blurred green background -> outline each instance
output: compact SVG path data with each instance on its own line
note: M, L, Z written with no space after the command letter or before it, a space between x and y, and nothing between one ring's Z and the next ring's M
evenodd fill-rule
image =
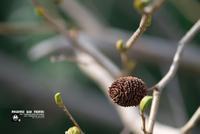
M64 97L64 101L85 132L89 134L118 134L123 128L122 124L117 116L117 114L106 98L95 83L79 70L75 63L67 61L55 63L51 63L47 57L36 61L31 61L28 56L29 50L36 44L43 40L49 39L57 34L51 29L42 27L44 24L43 19L35 14L33 5L30 0L1 0L0 5L0 87L1 91L0 96L0 127L1 133L11 134L40 134L44 133L48 134L63 133L72 125L69 119L65 116L64 112L55 105L53 98L56 91L61 91ZM200 18L200 4L199 0L167 0L160 10L153 16L152 25L145 33L146 37L152 37L161 38L167 41L177 42L184 34L194 24L196 20ZM174 90L179 90L178 95L182 97L180 107L182 113L174 112L174 108L172 98L176 97L175 95L168 93L168 90L173 90L173 86L169 86L163 93L158 118L159 121L178 127L184 124L183 120L188 120L200 104L200 69L198 65L195 70L180 67L175 80L178 85ZM80 5L85 7L99 19L104 24L109 27L123 30L132 33L138 26L140 19L140 14L133 9L132 0L76 0ZM137 61L138 64L132 74L146 79L147 85L150 86L159 81L168 68L169 64L166 64L164 72L161 66L150 62ZM18 124L11 121L11 110L15 109L38 109L45 110L45 119L27 119ZM47 8L53 12L57 13L65 19L66 23L72 27L79 27L79 25L58 7L52 4L54 1L46 0L40 0ZM30 33L24 30L19 28L28 24L40 29ZM192 46L199 52L200 35L198 34L192 42ZM1 30L6 28L5 24L10 24L19 27L15 32L7 30ZM192 132L197 134L200 130L198 124ZM120 66L119 58L117 64ZM179 113L180 117L175 118Z

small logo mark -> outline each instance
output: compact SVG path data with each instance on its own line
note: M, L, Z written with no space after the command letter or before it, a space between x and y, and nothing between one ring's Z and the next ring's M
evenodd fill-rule
M19 115L17 114L13 114L12 117L12 121L15 122L20 122L21 120Z

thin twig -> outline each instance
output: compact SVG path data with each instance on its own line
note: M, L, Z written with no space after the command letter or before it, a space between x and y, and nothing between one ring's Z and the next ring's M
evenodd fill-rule
M139 42L138 41L139 45L133 49L129 50L131 51L133 50L134 52L129 54L129 59L133 58L135 54L134 58L139 59L144 61L148 60L148 62L157 63L161 64L162 63L159 61L165 62L169 62L169 60L174 57L171 54L173 51L176 44L173 42L165 41L158 38L154 38L148 37L149 38L144 37L143 36ZM21 22L3 23L4 22L0 23L0 34L2 35L6 35L8 34L12 36L36 34L44 34L55 33L55 29L51 26L51 27L47 25L38 25L31 22ZM89 35L85 32L83 31L79 31L79 35L78 38L86 38L90 40L95 43L93 45L98 48L105 53L109 57L111 57L116 54L115 51L111 45L106 45L109 44L114 44L117 37L118 39L120 33L121 34L120 36L128 37L130 33L125 32L118 29L118 30L113 28L109 28L110 30L108 31L112 32L112 34L108 33L102 35L94 38L93 36ZM194 46L190 46L185 52L183 57L181 61L182 66L181 67L185 68L194 72L198 72L199 74L199 69L200 63L198 59L199 55L199 48ZM54 40L52 41L59 42L65 46L66 42L64 41L66 40L61 37L63 39ZM2 27L6 26L6 27L11 30L4 32ZM167 49L171 49L169 53L163 52ZM154 48L156 48L160 46L162 46L162 48L160 47L158 51ZM174 43L171 45L166 45L170 43ZM53 45L49 48L56 46L57 45ZM153 59L157 58L156 59L158 60L151 60ZM141 48L145 47L145 50ZM98 44L101 43L101 45ZM38 53L37 56L39 56ZM34 31L31 30L33 29Z
M180 58L182 55L185 45L192 39L195 34L199 32L200 28L200 21L199 19L196 23L186 34L179 42L179 44L176 52L174 56L174 58L169 70L165 76L160 80L158 84L156 84L156 86L157 88L162 90L171 79L172 79L176 72L179 65L180 59Z
M146 7L145 9L144 7L144 11L141 19L140 24L138 28L129 39L126 44L126 48L128 49L133 46L133 45L138 39L146 29L146 26L147 28L149 22L148 22L150 18L155 11L159 9L164 2L164 0L155 0L154 4L151 5Z
M35 5L36 8L39 7L43 9L42 12L42 16L55 28L57 32L61 34L66 38L67 38L71 45L72 43L73 45L73 47L79 50L87 53L93 56L99 64L103 66L113 75L117 74L118 72L116 68L109 63L111 62L107 62L102 59L104 59L102 55L101 56L96 54L95 52L91 51L90 50L85 48L84 46L80 45L76 39L78 34L78 31L75 31L69 32L67 28L64 23L61 22L63 21L58 21L47 12L43 6L39 4L36 0L32 0L34 5ZM119 73L118 76L120 75Z
M148 20L150 16L147 14L143 14L138 28L128 40L126 43L126 47L125 45L126 49L127 49L131 48L133 45L138 39L146 29L146 28L148 24Z
M193 26L179 42L179 44L176 52L174 56L174 58L169 70L165 76L153 87L154 91L153 92L153 99L151 108L150 113L149 120L147 128L147 132L150 134L153 132L153 129L157 113L159 105L160 98L161 92L166 85L174 76L175 75L179 65L181 55L182 55L185 45L192 39L197 32L199 32L200 28L200 20L198 20Z
M146 134L146 124L144 112L141 112L140 115L141 115L142 123L142 129L144 133L145 134Z
M140 22L139 26L135 32L133 34L128 40L126 43L125 47L124 45L125 50L124 52L120 52L122 62L124 66L124 70L129 70L127 66L125 65L127 65L127 61L129 61L129 59L127 53L127 52L135 43L146 30L146 29L148 26L151 20L151 17L154 12L159 9L159 6L160 8L164 1L165 0L155 0L155 2L149 6L148 6L145 8L144 9Z
M66 106L63 106L63 110L72 122L75 126L79 128L82 134L83 134L83 132L81 128L74 118L73 117L69 111Z
M66 31L65 30L66 30L66 28L63 29L62 30L63 26L59 27L59 25L57 23L54 23L54 21L52 21L52 18L50 18L50 21L53 22L52 25L58 28L57 30L58 30L58 32L62 33L63 32L63 35L67 35L65 34ZM96 60L96 57L92 55L90 55L91 52L90 53L88 53L90 56L93 56L93 58ZM47 19L49 19L48 17L50 16L47 16ZM103 79L101 78L101 80ZM100 64L100 65L102 65ZM67 34L68 35L68 34ZM88 69L88 68L87 68ZM96 69L95 69L96 70ZM109 74L108 74L109 75ZM104 86L105 86L105 85ZM107 87L106 88L107 88Z
M186 134L200 121L200 107L198 107L198 108L191 118L190 119L181 129L181 133Z
M67 37L70 37L70 34L64 30L66 29L64 24L60 22L59 24L56 20L55 20L46 12L45 8L38 3L37 0L32 0L33 3L36 8L40 7L41 9L42 7L42 16L44 16L47 21L51 24L55 26L56 30L57 30L63 34ZM73 124L79 128L81 132L82 133L83 133L82 129L80 127L69 111L65 105L61 108L63 108L63 110L73 123Z
M80 64L79 65L80 69L84 72L91 78L98 83L107 98L110 100L110 98L108 95L108 87L112 82L115 78L116 79L115 77L109 74L107 70L97 63L95 59L89 55L85 53L77 53L77 58L80 60L89 61L88 66L84 66ZM124 125L125 126L131 130L131 131L136 133L138 134L142 134L141 126L143 126L139 123L136 122L140 120L140 117L137 113L139 112L137 110L132 108L126 109L123 108L113 104L114 103L111 103L116 109ZM170 126L162 125L160 123L156 123L156 129L155 129L157 133L168 134L179 134L179 130ZM102 78L103 76L103 80ZM97 70L99 71L96 71Z
M145 13L142 17L138 28L128 40L126 43L126 45L124 47L125 50L123 51L118 51L120 52L121 62L122 60L124 74L125 74L131 70L129 67L129 61L130 61L128 56L127 53L127 52L135 43L146 29L146 28L148 25L148 23L150 15L146 14Z
M85 72L85 74L97 83L101 88L100 88L104 93L107 98L110 99L109 95L108 97L108 86L117 78L114 76L118 75L111 75L108 71L108 70L104 68L104 67L97 63L96 59L94 59L94 57L86 53L81 52L77 52L76 55L78 61L80 61L76 63L86 62L87 64L86 66L82 64L78 64L81 70L81 71ZM125 127L126 127L131 130L130 131L134 132L138 134L142 134L143 133L141 129L142 124L136 122L140 120L140 117L137 110L132 108L128 109L130 108L125 109L111 103L118 113L119 116L121 120ZM155 131L156 133L169 134L179 134L179 130L178 129L171 126L169 126L165 124L161 124L157 122L156 121ZM52 45L53 44L58 44L63 41L58 42L60 41L55 40L59 43L54 42L52 39L48 39L48 41L46 41L50 48ZM47 54L45 51L45 54L41 54L42 57L46 56L58 50L58 48L52 48L55 50L49 51ZM89 41L91 43L83 42L82 42L85 47L89 47L95 46ZM32 49L38 50L34 52L37 54L40 49L35 49L35 47L43 49L42 48L38 46L41 45L45 44L43 40L43 43L37 45ZM117 68L118 72L120 72L119 68L109 60L108 62ZM64 46L66 47L64 50L68 52L68 50L72 51L71 50L68 46ZM102 53L98 50L99 49L93 48L96 49L94 52ZM62 51L63 49L63 48L62 44L60 47ZM47 47L43 48L44 49L48 48ZM89 45L84 45L87 44Z

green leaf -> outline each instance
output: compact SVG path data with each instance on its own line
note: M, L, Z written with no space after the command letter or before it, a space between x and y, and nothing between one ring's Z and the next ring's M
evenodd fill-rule
M139 107L142 113L143 112L147 109L145 108L148 108L149 107L152 101L152 98L154 97L150 96L145 96L141 101Z
M75 126L71 127L64 133L67 134L81 134L81 132L79 128Z
M57 93L56 93L54 97L55 101L55 102L59 107L63 107L64 105L61 95L61 93L59 92Z

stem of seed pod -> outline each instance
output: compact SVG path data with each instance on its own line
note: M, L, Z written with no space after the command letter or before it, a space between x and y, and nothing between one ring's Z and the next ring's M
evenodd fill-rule
M79 128L81 132L81 134L84 134L82 130L79 125L73 117L69 111L64 104L63 109L63 110L72 122L75 126Z
M146 134L146 124L144 112L140 111L140 113L142 121L142 129L144 133L145 134Z

